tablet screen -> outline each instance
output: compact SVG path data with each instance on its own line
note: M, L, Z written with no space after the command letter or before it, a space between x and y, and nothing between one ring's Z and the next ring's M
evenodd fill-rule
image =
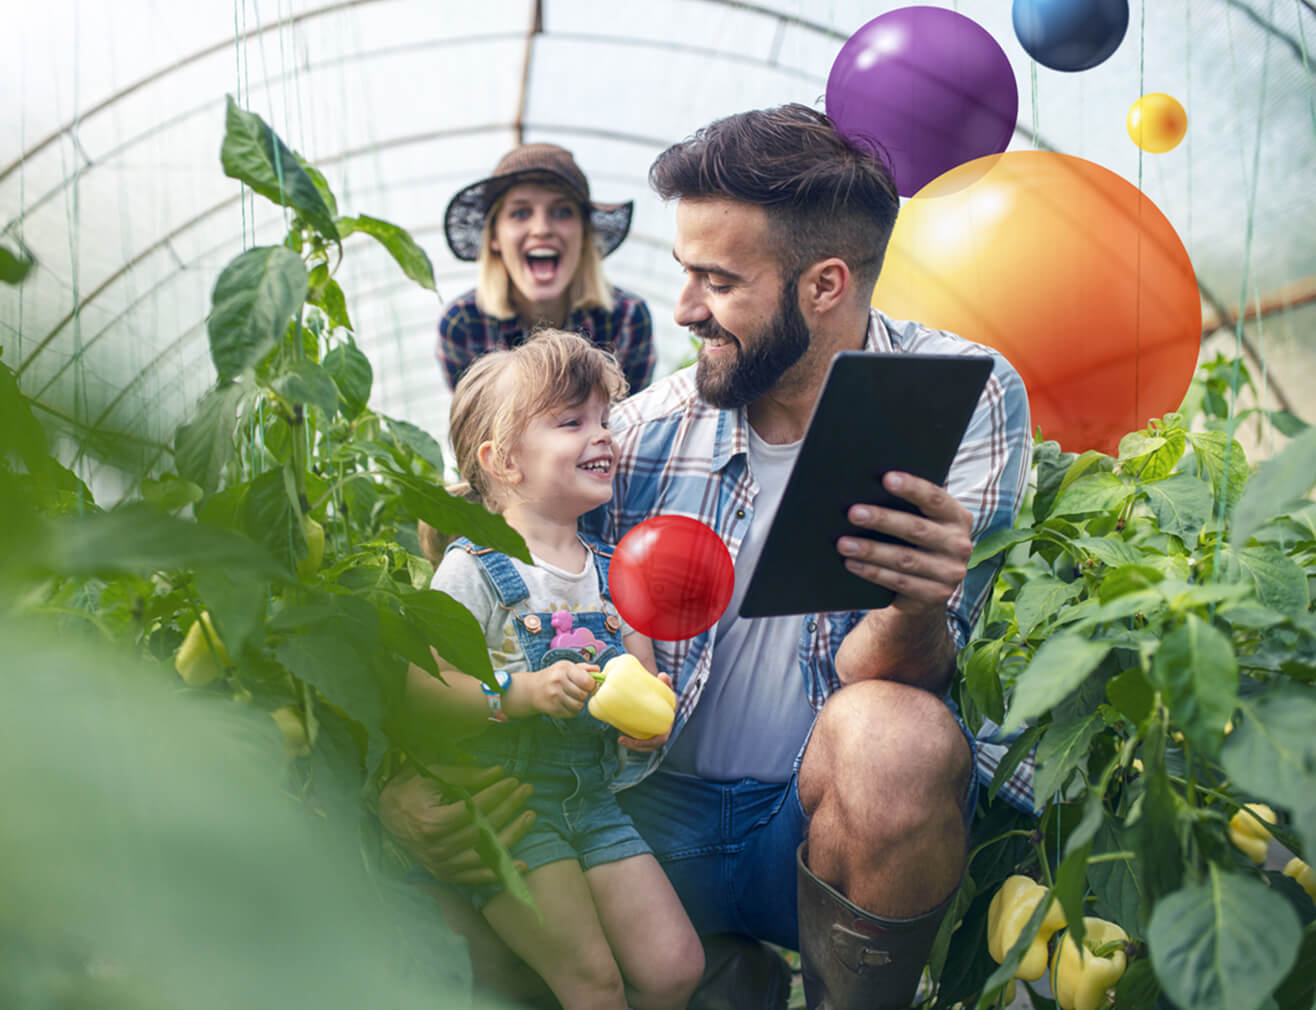
M797 458L740 607L740 616L747 617L874 609L888 605L895 594L847 571L835 543L843 535L893 539L852 525L845 516L852 505L863 503L912 511L914 506L887 493L880 482L890 469L907 472L941 484L945 479L994 363L987 355L934 355L846 351L834 357Z

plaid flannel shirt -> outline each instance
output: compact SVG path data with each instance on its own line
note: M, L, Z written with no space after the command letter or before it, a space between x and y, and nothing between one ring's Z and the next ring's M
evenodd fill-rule
M571 311L562 329L581 333L616 356L632 392L637 392L650 384L655 365L651 314L642 298L613 287L614 306L611 311L596 307ZM527 336L518 318L498 319L483 312L476 306L474 290L449 303L438 322L437 358L444 371L450 389L454 389L462 373L480 355L492 350L517 346Z
M681 514L703 521L720 535L735 558L751 521L758 487L749 471L746 410L718 410L696 396L693 366L677 373L616 407L611 418L619 455L612 501L582 518L582 527L612 543L636 524L658 514ZM947 488L973 515L973 539L1013 524L1026 485L1032 446L1026 391L1017 373L997 351L917 323L893 321L873 310L865 347L869 351L941 354L989 354L996 363L950 471ZM645 760L630 761L618 781L618 787L632 784L651 772L686 723L708 681L717 625L699 636L679 642L654 642L659 669L673 673L678 697L677 713L668 745ZM815 713L840 685L833 661L843 639L867 612L803 614L796 659ZM974 567L947 604L947 625L957 644L963 645L990 591L1000 560ZM1025 762L1001 791L1004 799L1031 811L1031 764ZM1004 746L982 746L977 776L988 783Z

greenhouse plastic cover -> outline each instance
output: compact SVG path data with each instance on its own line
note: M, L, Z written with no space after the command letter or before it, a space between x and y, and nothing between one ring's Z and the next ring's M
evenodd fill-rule
M445 436L448 396L433 353L442 303L473 286L474 266L453 259L442 237L442 211L456 188L488 174L502 153L520 141L553 141L573 150L600 201L636 200L631 236L606 263L610 280L645 297L655 318L660 375L690 356L691 342L670 317L681 274L672 257L673 212L647 188L647 169L659 151L721 115L795 100L822 108L829 68L845 40L868 20L901 4L769 0L603 0L242 0L169 5L147 0L6 2L0 64L0 245L29 251L38 264L22 286L0 286L0 340L4 359L50 419L75 434L91 429L129 435L162 467L175 429L214 381L205 326L214 281L224 265L245 247L281 241L286 213L224 176L219 163L226 93L260 116L328 178L342 213L380 217L408 229L433 261L438 295L409 282L380 247L361 234L346 239L340 279L359 342L375 366L374 408ZM976 19L1001 45L1015 71L1020 111L1010 149L1048 148L1092 160L1137 183L1170 220L1191 256L1204 296L1204 334L1230 356L1245 337L1255 377L1274 401L1307 416L1306 391L1316 377L1310 342L1316 267L1316 6L1306 0L1133 0L1127 34L1115 55L1090 71L1063 73L1032 62L1013 32L1009 0L939 4ZM1166 154L1143 154L1125 133L1125 112L1138 96L1156 90L1177 96L1189 114L1185 142ZM1259 317L1236 331L1231 319L1241 306Z

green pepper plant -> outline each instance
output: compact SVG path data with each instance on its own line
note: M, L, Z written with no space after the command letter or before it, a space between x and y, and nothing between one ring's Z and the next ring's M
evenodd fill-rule
M1004 560L990 603L959 659L956 699L973 729L990 718L1010 744L977 812L968 871L934 951L929 1007L997 1007L1043 927L1049 901L1040 901L1008 952L987 953L988 908L1003 880L1022 873L1040 882L1069 925L1051 945L1072 960L1085 945L1090 960L1098 947L1084 926L1100 919L1129 938L1108 985L1084 994L1082 1005L1191 1010L1311 1010L1316 1000L1316 906L1296 881L1231 844L1230 821L1261 805L1274 809L1276 823L1255 825L1263 849L1272 836L1308 864L1316 851L1316 629L1311 590L1316 578L1316 508L1307 497L1316 478L1316 431L1289 414L1271 420L1295 437L1277 456L1251 471L1223 394L1250 380L1240 363L1218 360L1203 367L1187 405L1205 416L1191 431L1184 414L1169 414L1124 437L1117 455L1066 453L1053 441L1035 445L1035 490L1016 526L983 539L971 561ZM1035 811L1015 812L997 795L1004 781L1025 761L1035 761ZM1067 981L1059 1005L1079 1005ZM1042 995L1032 995L1035 1006L1055 1006Z
M433 568L420 552L415 525L422 519L447 536L463 534L529 561L524 542L500 517L444 490L442 447L419 427L370 409L372 367L360 348L337 276L349 235L379 242L410 280L435 290L429 258L402 227L369 215L343 215L325 177L286 145L262 119L229 100L221 156L224 173L285 209L286 235L280 244L247 248L225 265L215 281L206 331L217 380L173 439L172 459L140 479L140 499L102 509L76 474L59 461L14 373L0 358L0 617L52 620L65 631L133 651L166 681L211 702L244 705L287 745L285 765L270 771L325 829L326 838L355 854L366 872L398 868L401 857L366 809L379 783L404 763L455 755L453 746L410 727L401 700L410 663L439 676L436 656L492 683L492 669L478 624L458 602L428 587ZM471 804L485 854L515 894L530 897L491 827Z

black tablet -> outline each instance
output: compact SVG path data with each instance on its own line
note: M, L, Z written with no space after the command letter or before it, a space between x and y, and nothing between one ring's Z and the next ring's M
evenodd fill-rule
M846 351L833 359L797 458L740 607L741 617L761 617L819 612L866 610L889 605L893 592L848 572L835 544L845 534L898 542L890 537L854 526L846 519L849 507L861 503L913 511L916 507L886 492L880 481L889 470L904 471L940 484L945 480L994 363L989 356L932 355Z

